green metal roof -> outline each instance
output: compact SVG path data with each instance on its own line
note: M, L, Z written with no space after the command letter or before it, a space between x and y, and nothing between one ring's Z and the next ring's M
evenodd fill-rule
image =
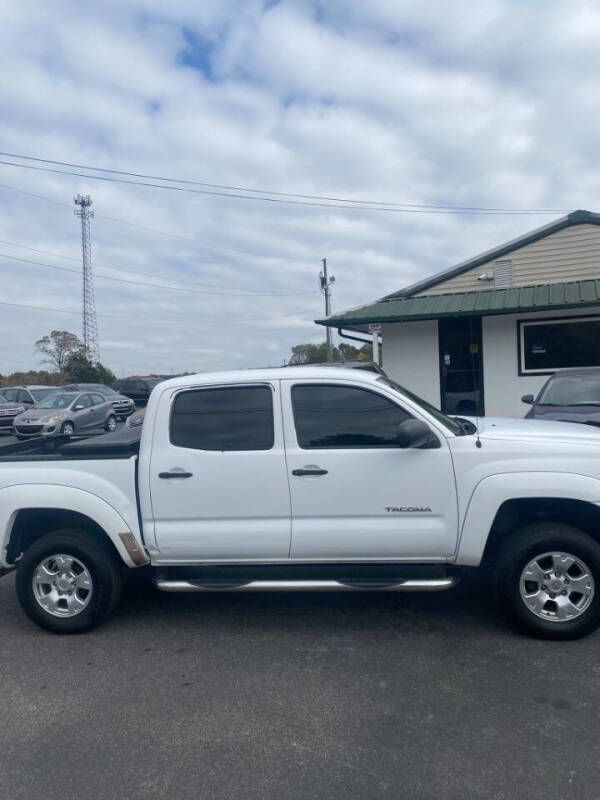
M536 311L581 308L600 304L600 279L587 280L521 287L467 292L383 300L315 321L319 324L332 327L346 327L378 322L382 323L434 319L445 317L478 315L483 316Z

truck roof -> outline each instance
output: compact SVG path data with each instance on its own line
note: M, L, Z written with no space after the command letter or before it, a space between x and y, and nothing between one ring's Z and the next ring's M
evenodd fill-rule
M178 388L196 384L240 383L245 382L268 381L283 379L288 380L326 379L339 380L344 378L368 384L372 384L380 377L380 373L365 370L339 367L327 367L316 365L302 365L300 366L254 369L192 374L166 380L160 383L161 389Z

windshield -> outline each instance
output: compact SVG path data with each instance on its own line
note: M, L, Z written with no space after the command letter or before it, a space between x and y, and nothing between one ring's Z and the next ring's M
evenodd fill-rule
M426 401L392 380L385 376L381 376L376 380L389 386L410 399L456 435L463 434L463 429L459 424L444 414Z
M600 374L586 375L558 376L552 378L543 390L538 401L538 405L555 405L566 406L587 405L600 406Z
M40 401L49 395L49 394L54 393L57 391L55 388L44 388L40 389L31 389L29 390L34 399L35 399L36 403Z
M70 393L52 393L35 406L38 408L45 409L65 409L73 402L77 395Z
M7 399L4 395L0 394L0 403L4 403L9 401Z
M4 396L8 402L16 402L18 397L19 389L6 389L2 391Z

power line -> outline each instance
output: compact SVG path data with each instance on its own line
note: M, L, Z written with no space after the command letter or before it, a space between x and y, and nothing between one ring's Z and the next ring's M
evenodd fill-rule
M300 292L259 292L241 287L234 287L208 283L201 281L193 280L200 286L206 286L210 288L222 289L224 294L233 294L227 290L231 289L241 293L240 296L267 296L272 297L301 296L314 294L314 290L307 290ZM5 244L37 253L48 255L66 260L80 262L78 259L53 252L24 245L4 240L0 240L0 244ZM96 265L103 268L152 278L158 280L162 280L162 277L149 273L142 272L125 267L114 267L95 261ZM179 287L164 286L163 284L150 284L165 289L175 288L179 289ZM1 254L5 257L18 259L18 257ZM41 262L36 262L32 261L31 263L37 263L44 266ZM97 275L96 277L109 277L107 276Z
M137 321L159 323L163 323L208 324L222 323L223 318L204 319L190 318L180 318L159 319L155 317L143 317L127 315L101 314L97 314L98 317L110 319L121 319L130 322ZM29 304L23 304L6 301L0 301L0 306L31 310L36 310L79 315L82 312L73 310ZM240 319L227 319L228 326L234 324L241 324L249 322L266 321L280 319L288 319L306 314L311 315L313 311L307 310L299 312L293 312L289 314L265 317L248 318Z
M96 218L101 218L115 223L124 225L155 234L196 244L213 249L233 252L259 259L264 259L292 261L306 263L312 263L310 259L300 257L259 254L225 245L219 243L209 242L184 235L158 229L107 215L96 213ZM0 183L0 187L64 207L70 208L69 204L35 193L2 183Z
M151 183L149 181L127 180L120 178L70 171L48 167L43 167L0 160L0 164L25 169L85 178L98 181L160 189L184 193L250 200L279 204L353 210L363 210L399 213L419 213L449 215L462 215L466 214L485 215L543 215L561 213L565 210L537 210L533 209L523 210L500 210L470 207L472 208L416 207L402 207L390 205L362 205L357 203L353 205L344 205L340 203L320 202L305 200L285 199L281 197L268 197L261 195L245 195L233 192L228 192L205 189L197 189L181 186ZM354 201L343 201L347 204Z
M215 296L233 296L240 297L263 296L272 296L271 294L265 295L258 293L218 292L214 292L190 288L169 286L163 284L159 284L122 278L95 273L95 278L107 280L122 283L137 285L141 285L154 288L191 293L204 294ZM67 267L49 264L4 253L0 253L0 257L20 262L34 265L69 273L80 275L80 270L71 269ZM309 294L306 292L298 294ZM310 294L315 294L312 290ZM285 295L275 295L278 296L287 296ZM291 294L288 296L295 296Z
M195 180L175 178L112 169L10 153L0 151L0 156L78 169L90 170L107 174L155 180L171 183L200 186L210 189L216 189L229 192L243 192L260 195L269 195L285 198L296 198L359 205L385 206L387 211L393 208L443 210L448 211L473 212L533 214L544 214L567 213L560 209L513 209L489 207L441 205L385 201L379 201L297 193L258 189L220 184L214 184ZM269 198L261 197L264 201ZM13 166L27 166L13 164Z

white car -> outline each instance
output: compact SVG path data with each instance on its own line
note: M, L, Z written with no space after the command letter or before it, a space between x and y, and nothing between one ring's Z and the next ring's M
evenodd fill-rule
M580 637L600 625L600 430L574 424L521 420L454 421L379 373L333 368L289 368L179 377L162 382L151 393L140 438L133 430L63 446L37 455L31 448L0 457L0 568L16 570L16 588L22 608L40 626L56 632L82 632L100 623L118 602L125 568L150 564L158 590L194 592L276 590L388 591L439 590L453 587L464 569L481 568L511 619L533 635L562 639Z

